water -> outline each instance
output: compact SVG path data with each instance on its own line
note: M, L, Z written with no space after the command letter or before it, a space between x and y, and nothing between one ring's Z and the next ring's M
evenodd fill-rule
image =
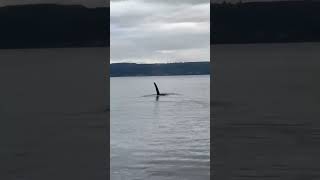
M66 113L89 112L103 111L107 105L104 99L105 94L103 81L104 69L104 62L108 56L108 48L104 47L95 47L91 48L70 48L26 49L0 49L0 80L1 84L0 93L1 97L0 106L0 114L6 112L62 112Z
M214 125L212 131L214 151L214 172L213 179L271 179L275 180L308 179L315 179L319 177L320 157L318 156L320 149L320 85L320 64L319 59L320 43L279 43L275 44L255 44L213 45L210 53L215 55L212 60L215 64L214 72L215 76L212 97L213 104L212 108Z
M0 134L0 179L28 179L37 180L63 179L62 175L68 179L82 180L107 179L107 174L105 165L107 160L106 145L109 143L105 137L109 129L107 122L108 113L102 113L106 106L105 95L110 91L105 91L103 85L103 62L108 60L108 48L103 47L91 48L65 48L31 49L0 49L0 80L1 84L0 93Z
M111 78L111 129L111 180L133 180L137 179L150 180L210 180L210 147L210 78L207 74L202 76L183 76L141 77L121 77ZM153 82L157 83L161 93L178 93L167 96L162 96L157 99L156 96L147 96L155 93Z

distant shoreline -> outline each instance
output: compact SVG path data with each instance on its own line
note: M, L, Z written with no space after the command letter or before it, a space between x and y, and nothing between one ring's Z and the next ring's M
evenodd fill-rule
M110 77L119 77L142 76L164 76L187 75L209 75L210 73L210 68L211 66L209 61L207 62L196 62L174 63L167 63L151 64L147 64L125 63L116 63L110 64Z

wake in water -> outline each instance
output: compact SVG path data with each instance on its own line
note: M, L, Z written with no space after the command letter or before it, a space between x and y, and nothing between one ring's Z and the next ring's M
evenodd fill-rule
M175 95L181 95L177 93L164 93L160 95L155 94L145 95L141 96L144 97L150 97L154 96L154 97L158 96L162 96Z

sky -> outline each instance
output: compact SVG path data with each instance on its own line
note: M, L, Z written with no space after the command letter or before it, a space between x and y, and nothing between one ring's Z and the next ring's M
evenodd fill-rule
M46 3L61 4L77 4L84 5L84 6L92 8L97 7L108 7L109 5L109 0L0 0L0 6L14 5L31 4L42 4Z
M209 61L210 57L210 0L110 0L110 12L111 44L110 49L111 63L127 62L142 63L158 63L181 62Z

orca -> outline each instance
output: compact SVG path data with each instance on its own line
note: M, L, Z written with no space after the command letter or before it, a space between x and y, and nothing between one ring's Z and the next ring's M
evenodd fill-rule
M156 94L147 95L141 96L144 97L156 96L156 100L158 100L159 97L162 96L176 95L180 95L176 93L160 93L159 89L156 83L154 81L154 85L156 90Z
M160 96L165 96L169 94L166 93L162 93L164 94L160 93L160 92L156 83L154 81L154 84L156 91L157 94L155 95Z

